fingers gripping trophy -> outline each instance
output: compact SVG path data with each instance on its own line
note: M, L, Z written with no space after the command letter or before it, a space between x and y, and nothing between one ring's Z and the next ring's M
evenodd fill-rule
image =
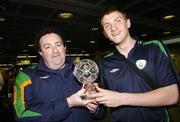
M76 64L74 69L73 74L79 82L85 85L85 87L86 91L84 95L81 96L82 99L88 99L86 95L96 91L94 86L93 83L97 78L99 74L99 70L98 66L93 60L87 59L82 59L81 61Z

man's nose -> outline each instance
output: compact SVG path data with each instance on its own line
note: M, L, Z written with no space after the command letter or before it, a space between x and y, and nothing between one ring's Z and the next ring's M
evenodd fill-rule
M115 30L116 28L117 27L113 24L112 23L111 30Z
M58 52L57 47L53 47L53 52Z

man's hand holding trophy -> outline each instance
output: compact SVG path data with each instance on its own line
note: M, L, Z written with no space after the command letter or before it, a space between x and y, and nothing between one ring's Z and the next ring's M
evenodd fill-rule
M74 71L73 73L77 80L84 85L84 87L86 90L84 94L80 96L83 99L88 99L87 95L92 93L96 92L96 89L93 83L94 83L94 82L97 78L99 74L99 70L98 66L93 60L87 59L83 59L75 65Z
M91 113L95 113L99 109L99 105L97 101L93 98L89 98L91 94L97 92L96 89L95 85L97 85L94 82L97 78L99 74L99 70L97 64L93 61L89 59L84 59L82 60L76 64L74 69L73 73L75 77L82 85L81 89L72 95L67 98L67 102L69 107L73 107L82 106L86 107L89 111Z

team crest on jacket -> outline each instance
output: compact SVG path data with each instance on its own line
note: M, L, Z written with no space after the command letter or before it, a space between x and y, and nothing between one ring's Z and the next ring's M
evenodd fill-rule
M136 66L140 69L144 69L147 63L147 61L143 59L138 60L136 62Z

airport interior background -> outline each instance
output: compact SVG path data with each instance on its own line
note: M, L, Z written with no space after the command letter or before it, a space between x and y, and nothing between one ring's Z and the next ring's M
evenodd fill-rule
M113 45L106 39L100 29L98 18L104 7L111 5L113 5L126 10L127 13L131 20L131 26L130 31L134 38L145 41L154 40L160 40L167 46L170 51L179 75L180 73L180 13L179 0L1 0L0 3L0 70L5 82L3 87L3 91L0 92L0 120L3 118L8 121L14 121L12 113L12 98L13 86L17 72L30 65L34 65L38 63L39 56L34 43L35 37L38 31L47 26L54 26L59 28L64 32L67 50L67 56L73 58L75 62L85 58L91 59L97 62L106 54L113 49ZM173 122L180 122L180 108L178 105L168 108ZM108 117L103 122L108 121Z

